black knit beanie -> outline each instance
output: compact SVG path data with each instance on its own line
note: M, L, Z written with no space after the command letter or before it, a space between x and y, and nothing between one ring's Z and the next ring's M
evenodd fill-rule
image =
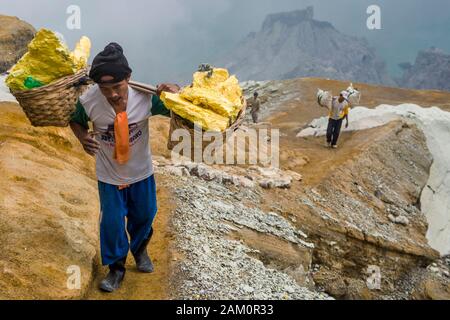
M89 76L94 82L99 83L116 83L121 81L125 79L132 73L132 69L129 67L128 62L125 56L124 56L122 47L116 43L111 43L106 46L104 50L97 55L94 59L92 64ZM113 80L105 82L102 82L101 79L104 76L112 76Z

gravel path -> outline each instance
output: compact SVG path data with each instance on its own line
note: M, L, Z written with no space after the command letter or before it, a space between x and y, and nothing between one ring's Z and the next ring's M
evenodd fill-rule
M173 224L178 236L177 249L181 251L185 257L179 265L178 270L183 276L179 288L178 298L187 299L259 299L263 300L278 299L330 299L326 294L315 292L298 285L296 281L288 275L280 271L268 268L260 261L250 255L254 250L249 248L241 241L229 240L227 236L231 231L245 227L256 231L273 235L297 245L309 248L314 246L305 239L304 233L294 228L288 221L274 213L265 213L256 208L248 208L243 204L242 199L249 199L254 203L258 203L258 195L254 190L242 188L235 192L220 184L213 182L205 182L197 178L190 177L190 183L183 184L176 191L178 206L173 218Z

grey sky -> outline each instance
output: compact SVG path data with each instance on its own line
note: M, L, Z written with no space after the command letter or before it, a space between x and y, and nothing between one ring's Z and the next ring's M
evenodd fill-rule
M408 61L413 62L418 51L433 46L439 47L450 53L450 1L444 0L245 0L94 0L0 0L0 14L14 15L30 23L36 28L46 27L62 33L71 48L80 36L85 35L89 36L93 43L93 55L102 49L108 42L115 41L123 45L126 54L134 70L134 79L154 83L165 81L179 81L188 77L200 63L212 61L221 54L227 52L241 39L250 32L259 30L266 14L305 8L309 5L314 5L316 19L330 22L339 30L347 34L366 37L370 43L388 63L391 73L399 72L396 66L399 62ZM382 30L370 31L366 28L366 8L372 4L380 5L382 12ZM67 16L66 8L71 4L81 6L81 30L67 30L66 25Z

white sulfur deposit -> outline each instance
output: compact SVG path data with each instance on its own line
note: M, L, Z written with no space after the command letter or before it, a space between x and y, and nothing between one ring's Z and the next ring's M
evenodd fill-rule
M0 102L17 102L13 95L10 92L5 83L5 80L6 76L4 76L0 75Z
M350 122L349 128L342 131L362 130L384 125L391 121L401 119L408 119L418 125L426 136L428 147L433 157L434 161L430 171L430 175L427 186L423 191L421 199L422 211L426 215L429 225L427 236L430 246L437 250L443 255L450 255L450 114L436 107L426 108L411 104L403 104L398 106L382 105L373 110L363 107L357 107L351 110L349 118ZM310 126L299 133L296 137L317 136L322 136L326 134L328 119L324 117L312 121Z

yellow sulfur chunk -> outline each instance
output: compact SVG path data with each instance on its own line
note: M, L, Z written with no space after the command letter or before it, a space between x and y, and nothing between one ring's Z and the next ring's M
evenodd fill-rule
M28 51L11 70L9 75L6 80L8 87L14 90L25 90L24 82L26 78L30 76L44 84L48 84L57 79L74 73L74 64L70 56L70 51L63 45L52 31L45 29L41 29L35 36L28 46Z
M180 97L191 102L196 105L213 111L218 114L231 119L234 120L236 117L234 104L225 97L221 95L219 91L205 88L199 88L185 87L180 94Z
M213 112L213 111L199 107L188 101L180 97L180 95L166 92L163 92L160 97L166 107L181 117L193 123L196 123L202 127L206 131L217 131L221 132L226 130L229 125L229 122L228 118L222 116Z
M238 81L238 80L235 76L231 76L224 82L219 85L219 90L224 97L226 98L235 106L236 110L235 109L236 115L241 110L243 106L241 98L242 98L243 93Z
M193 80L193 87L195 88L199 87L200 88L207 88L216 89L219 84L224 82L229 78L229 74L227 70L225 69L218 68L214 68L212 74L209 78L208 73L209 72L198 72L194 73Z
M91 45L90 40L86 37L82 37L76 47L72 54L64 44L62 44L55 33L47 29L41 29L36 34L34 38L28 45L28 51L11 70L9 75L6 80L7 87L15 91L21 91L27 89L24 84L25 81L29 76L45 85L49 84L58 79L75 73L86 66L89 55Z
M215 68L211 74L207 72L196 72L194 75L193 85L184 89L181 93L181 96L185 99L195 104L211 110L221 115L228 117L233 122L236 118L239 112L243 107L241 99L242 95L242 90L239 85L238 79L234 76L230 77L228 71L225 69Z
M91 42L89 38L85 36L83 36L76 45L75 50L71 53L71 57L78 71L79 70L84 68L88 65L87 64L90 54L91 46Z
M224 131L229 125L235 121L239 113L243 109L242 96L242 90L236 77L230 76L226 69L215 68L208 71L200 71L195 73L193 77L193 84L189 87L184 88L179 94L172 94L164 93L161 98L166 106L181 117L192 122L196 122L200 124L204 130L211 131Z

